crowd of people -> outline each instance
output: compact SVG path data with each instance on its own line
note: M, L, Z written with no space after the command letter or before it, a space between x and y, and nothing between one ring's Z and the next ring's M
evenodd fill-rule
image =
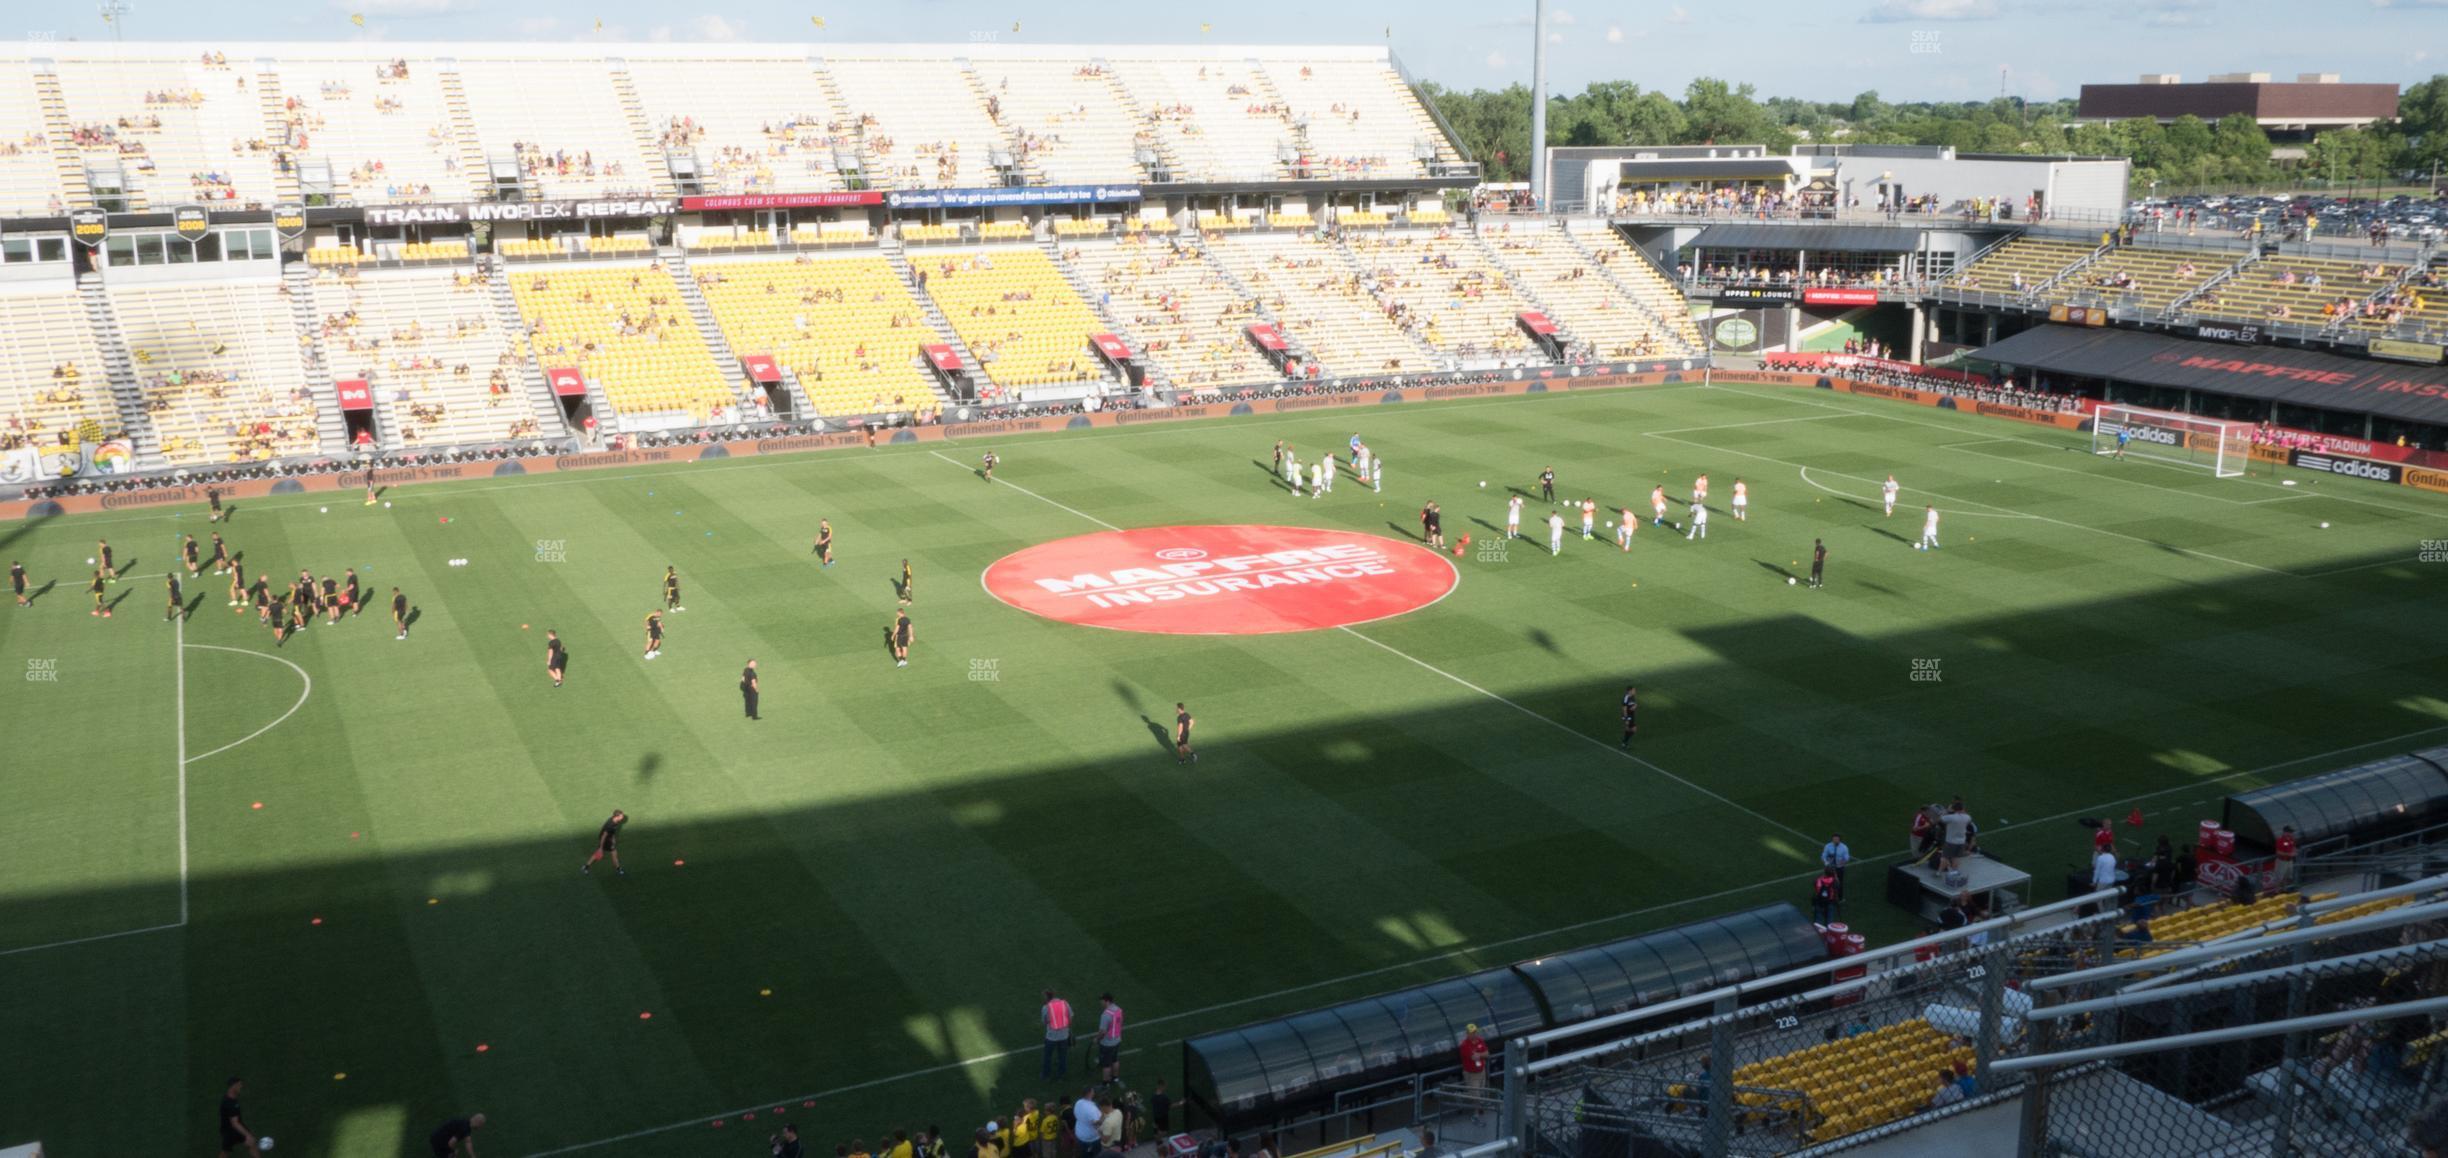
M1832 367L1812 356L1769 354L1760 359L1763 370L1791 373L1832 373L1856 380L1938 394L1976 402L2063 413L2080 413L2084 400L2080 395L2048 389L2037 382L2019 386L2011 380L1970 380L1862 364ZM1868 354L1864 356L1884 358L1884 354Z

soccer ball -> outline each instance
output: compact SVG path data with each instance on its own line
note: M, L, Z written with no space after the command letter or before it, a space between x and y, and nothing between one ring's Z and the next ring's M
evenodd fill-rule
M319 508L319 513L328 513L328 506L324 506Z
M391 509L392 503L387 500L382 503L383 509Z
M1926 549L1924 544L1916 543L1914 548L1917 550L1924 550Z
M1796 577L1788 576L1788 585L1796 585L1798 581Z
M2319 524L2320 529L2329 529L2330 525L2328 522L2324 521Z
M274 1147L274 1139L269 1136L261 1136L258 1140L258 1148L263 1151L271 1151Z
M97 561L95 558L90 557L84 562L89 566L95 565Z
M1481 480L1478 484L1478 488L1484 489L1487 485L1485 481Z

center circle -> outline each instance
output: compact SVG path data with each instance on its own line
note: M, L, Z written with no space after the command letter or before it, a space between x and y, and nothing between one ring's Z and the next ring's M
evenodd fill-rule
M1401 615L1435 603L1458 586L1459 572L1441 553L1422 545L1368 533L1287 526L1224 525L1157 527L1103 532L1062 539L1023 549L992 563L981 576L986 591L1009 606L1064 623L1157 634L1248 635L1307 631L1354 625Z

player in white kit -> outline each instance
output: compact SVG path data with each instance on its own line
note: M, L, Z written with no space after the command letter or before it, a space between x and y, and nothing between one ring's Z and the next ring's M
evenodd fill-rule
M1549 521L1551 555L1559 555L1563 538L1565 525L1562 513L1551 510Z
M1329 452L1322 464L1323 472L1321 479L1323 493L1331 493L1333 483L1339 468L1336 458Z
M1369 475L1373 492L1382 493L1382 457L1372 455L1369 464Z
M1287 448L1283 461L1283 467L1287 484L1297 497L1303 493L1302 471L1295 454Z
M1732 515L1739 521L1747 521L1747 506L1748 502L1747 487L1744 481L1738 477L1733 485L1732 504Z
M1937 549L1939 545L1938 538L1939 515L1934 506L1928 506L1926 513L1924 528L1917 549Z
M1892 517L1900 488L1892 473L1887 478L1882 487L1882 492L1885 508L1884 512L1885 516Z
M1593 499L1585 498L1581 503L1581 537L1586 541L1594 539L1596 505Z
M1665 525L1666 518L1667 500L1661 484L1653 488L1651 503L1653 510L1653 526Z
M1687 541L1706 537L1707 529L1707 508L1702 504L1694 501L1689 510L1689 529L1687 533Z
M1635 513L1629 508L1620 510L1621 520L1616 527L1616 540L1621 550L1628 551L1632 541L1636 525Z
M1522 496L1516 494L1511 497L1508 504L1506 535L1507 539L1516 539L1520 537L1520 523L1524 501Z
M1320 497L1324 490L1328 473L1326 465L1322 462L1310 464L1310 479L1311 485L1310 496L1314 499Z
M1704 502L1708 496L1708 476L1704 473L1696 477L1692 495L1694 502Z

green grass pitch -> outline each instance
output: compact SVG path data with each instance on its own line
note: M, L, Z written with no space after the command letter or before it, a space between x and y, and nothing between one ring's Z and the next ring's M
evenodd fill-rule
M2092 456L2077 435L1819 392L1693 385L1138 427L997 443L1004 486L974 476L978 442L405 488L372 510L345 493L243 502L224 532L253 569L357 569L376 595L402 586L419 610L407 643L376 612L275 647L209 578L188 624L164 623L159 578L130 579L112 620L90 618L81 563L107 535L131 576L161 575L200 510L103 515L0 530L47 595L0 615L0 831L0 1144L40 1138L61 1154L206 1153L220 1079L245 1075L251 1122L299 1154L397 1155L447 1115L487 1111L484 1153L738 1154L784 1106L818 1144L937 1122L955 1132L1052 1088L1036 1078L1036 991L1117 992L1134 1017L1125 1078L1178 1077L1182 1035L1780 899L1803 903L1818 841L1840 829L1865 859L1898 851L1912 806L1959 793L2046 898L2088 845L2070 817L2145 809L2152 833L2181 834L2225 792L2448 738L2448 565L2418 563L2424 539L2448 539L2448 497L2283 472L2235 480ZM981 570L1021 546L1115 526L1269 521L1408 535L1423 498L1444 504L1449 537L1490 538L1506 493L1552 463L1563 494L1643 507L1651 485L1751 484L1748 524L1717 508L1706 544L1645 528L1628 556L1601 542L1460 558L1461 587L1424 612L1355 629L1262 637L1154 637L1063 626L1010 610L980 589ZM1387 458L1387 491L1293 500L1265 469L1275 438L1312 455L1358 431ZM916 660L896 671L881 642L902 557L916 566ZM627 878L577 873L599 820L624 807ZM687 584L661 660L637 657L666 562ZM1203 761L1177 767L1158 731L1178 699L1198 713ZM1615 700L1629 678L1646 700L1636 761L1616 752ZM1850 918L1884 941L1914 930L1858 884ZM763 666L765 723L744 722L733 682L749 655ZM541 665L546 627L570 642L569 687L550 688ZM1830 548L1827 590L1787 585L1818 535ZM1946 514L1941 552L1910 550L1925 501ZM820 571L808 550L820 516L837 528L840 563ZM1906 508L1882 519L1874 485L1895 472Z

